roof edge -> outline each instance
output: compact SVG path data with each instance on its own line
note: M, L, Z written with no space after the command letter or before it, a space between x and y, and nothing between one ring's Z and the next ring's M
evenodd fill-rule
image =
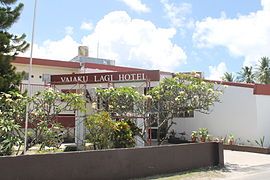
M42 59L40 58L33 58L33 62L32 60L33 65L49 66L56 67L74 68L77 69L81 68L82 63L78 62L60 60ZM103 70L118 71L132 71L145 70L147 69L136 68L120 66L108 65L103 64L87 63L83 63L86 68L97 69ZM25 64L29 64L30 58L26 57L16 56L12 63Z

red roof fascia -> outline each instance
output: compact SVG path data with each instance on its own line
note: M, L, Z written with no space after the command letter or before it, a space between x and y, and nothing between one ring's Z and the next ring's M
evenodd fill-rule
M51 66L55 67L59 67L74 68L80 68L80 63L76 62L63 61L57 60L51 60L45 59L33 58L32 60L32 64L35 65ZM24 57L17 57L11 62L14 63L25 64L29 64L30 58Z
M254 90L254 94L257 95L270 95L270 84L256 84Z
M80 63L78 62L65 61L57 60L52 60L36 58L33 58L32 64L34 65L49 66L57 67L74 68L80 68ZM117 71L131 71L144 70L146 69L133 68L129 67L117 66L108 65L91 63L85 63L85 67L87 68L104 70ZM21 57L17 56L13 61L12 63L25 64L29 64L29 60L31 60L27 57Z
M224 85L240 87L251 88L253 89L253 94L256 95L270 95L270 84L258 84L246 83L230 82L221 81L205 80L207 81L216 83Z
M255 88L255 84L251 83L247 83L233 82L220 81L216 80L206 80L204 81L211 82L224 85L233 86L240 87L251 88Z

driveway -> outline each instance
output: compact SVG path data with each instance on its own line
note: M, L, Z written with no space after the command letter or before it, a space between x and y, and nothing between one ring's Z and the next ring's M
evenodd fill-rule
M236 151L224 150L224 159L225 167L221 169L204 169L193 172L193 171L185 173L177 173L169 175L157 176L153 177L143 178L141 179L148 180L191 180L189 179L196 180L219 180L223 179L230 180L270 180L270 154L268 155L255 153L243 152Z
M224 179L259 179L261 180L266 179L270 179L270 155L264 154L253 153L245 152L232 151L228 150L224 150L224 157L225 167L222 172L223 175L225 175Z

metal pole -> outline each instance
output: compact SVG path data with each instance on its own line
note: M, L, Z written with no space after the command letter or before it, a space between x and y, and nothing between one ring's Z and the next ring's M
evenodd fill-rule
M35 26L36 14L37 0L35 0L34 9L34 14L32 28L32 36L31 43L30 56L29 69L28 86L28 97L31 97L32 94L31 89L31 82L32 66L32 62L34 41ZM30 104L27 103L26 108L26 112L25 127L25 131L24 148L24 154L26 153L27 149L27 141L28 125L28 121L29 117L28 113Z

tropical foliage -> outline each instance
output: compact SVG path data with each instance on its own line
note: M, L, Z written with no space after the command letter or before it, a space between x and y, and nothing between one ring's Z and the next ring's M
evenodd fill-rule
M21 128L24 127L25 117L28 113L29 121L29 125L31 128L30 136L28 140L27 147L28 148L37 144L40 144L40 149L42 149L46 146L57 147L61 144L62 140L62 127L57 121L57 115L63 112L73 110L79 110L83 111L85 102L80 94L74 94L72 93L66 94L49 88L45 90L34 95L30 98L24 96L19 93L15 92L7 93L2 93L0 96L0 125L1 141L0 139L1 153L2 155L10 153L14 145L18 146L19 150L21 146L24 138L24 130ZM26 112L26 104L30 104L28 112Z
M21 82L24 73L17 73L15 72L16 68L10 64L12 57L6 55L2 55L0 52L0 92L4 92L7 93L11 91L19 91L19 85Z
M135 126L131 121L127 120L128 121L118 120L119 121L112 120L109 113L104 111L102 111L91 115L87 118L85 122L85 126L87 130L86 138L89 143L93 143L94 149L98 149L119 148L123 148L134 147L135 145L135 138L134 138L137 128L134 128Z
M85 126L88 131L87 130L86 138L88 142L93 143L94 149L106 149L111 148L113 147L113 143L111 140L113 135L114 129L114 124L108 112L102 111L103 112L96 113L91 115L87 118L85 122Z
M248 83L254 83L255 81L255 74L254 74L252 66L249 67L247 66L243 67L242 67L241 71L238 74L238 81Z
M135 145L135 141L136 129L131 128L136 126L132 121L128 120L123 120L121 121L116 121L115 123L115 127L113 135L113 143L115 148L125 148L134 147Z
M223 81L232 82L236 81L235 80L235 76L231 73L225 72L223 77L222 78Z
M100 89L97 89L98 102L100 106L100 109L104 110L108 112L117 116L129 116L137 114L144 111L143 110L144 106L142 106L143 98L143 96L133 88L131 87L122 87L118 88Z
M178 117L179 112L188 112L197 111L205 113L209 112L210 108L215 102L219 101L219 95L221 94L221 90L215 88L213 83L203 81L202 79L194 77L190 75L177 74L172 78L166 78L156 87L152 88L147 95L142 95L133 88L127 87L104 89L99 89L97 93L101 110L109 112L114 120L130 120L134 123L132 117L136 116L144 119L144 127L141 131L133 132L133 134L139 135L147 143L146 136L147 138L146 131L149 127L157 126L158 139L159 143L166 139L169 129L174 123L173 119Z
M230 73L226 72L222 78L222 80L229 82L233 82L238 81L236 82L253 83L266 84L270 84L270 59L267 57L262 57L255 66L255 71L254 68L252 66L248 67L249 66L242 67L241 71L237 73L239 74L238 75L235 79L232 73Z
M12 153L12 149L14 146L18 146L20 148L23 142L23 129L21 129L21 127L24 121L26 113L25 111L26 109L26 105L29 101L30 100L26 97L22 96L20 93L16 92L12 92L9 94L5 93L1 93L0 96L0 134L1 138L0 139L0 155L9 155Z
M112 119L116 121L128 121L130 126L132 126L132 131L134 135L138 135L146 144L147 142L146 133L145 129L151 125L148 122L149 118L149 113L151 106L151 96L146 96L140 93L131 87L118 87L120 88L97 89L97 100L93 103L98 104L98 111L105 111L110 113ZM134 124L138 116L145 120L143 123L144 129L135 128ZM96 105L93 107L97 107Z
M267 57L262 57L257 66L256 77L257 77L257 81L262 84L270 84L270 59Z
M153 104L157 104L155 111L158 115L159 118L157 123L158 127L158 140L160 144L166 137L161 138L161 130L165 131L165 134L168 134L168 131L174 123L174 118L178 117L179 112L187 112L196 111L204 113L209 113L211 108L214 104L214 103L219 101L219 97L222 93L221 89L217 86L215 87L213 83L207 82L199 78L194 77L189 75L180 74L176 74L174 78L167 78L162 81L158 86L153 88L150 93L153 99Z
M19 18L24 6L22 3L20 3L16 5L17 0L0 0L0 17L1 21L0 26L0 54L5 55L15 55L19 52L23 52L24 51L28 48L29 44L25 41L24 40L26 36L23 34L19 36L13 34L7 31L11 28L11 27Z
M9 33L8 31L14 23L18 20L20 15L23 8L23 3L16 4L16 0L0 0L0 57L0 92L8 93L10 91L18 90L19 83L20 83L24 74L15 72L15 67L11 65L11 61L14 59L14 55L18 54L20 52L24 52L28 48L29 44L25 40L25 34L19 36Z

